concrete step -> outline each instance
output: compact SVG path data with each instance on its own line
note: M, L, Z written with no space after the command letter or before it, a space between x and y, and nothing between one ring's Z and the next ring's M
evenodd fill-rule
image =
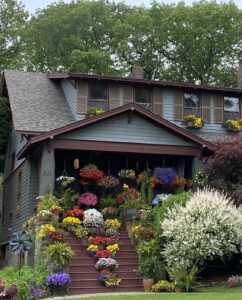
M69 265L69 267L70 273L75 272L92 272L96 270L95 266L95 262L91 263L83 264L76 264L71 261ZM138 263L132 262L124 264L119 264L117 271L133 271L138 269Z
M112 287L108 287L108 288L104 286L102 287L93 287L95 288L89 287L82 287L84 288L76 287L71 287L69 290L70 295L86 294L97 293L101 293L124 292L129 292L133 291L134 292L139 292L143 291L143 286L141 285L131 285L129 286L124 286Z
M100 274L100 271L96 270L97 271L87 272L71 272L69 273L71 277L72 280L91 279L97 279L99 274ZM118 270L114 272L116 273L122 278L137 278L136 272L132 271L120 271L118 268Z
M70 284L69 287L88 287L88 286L93 288L94 287L101 287L104 285L103 282L97 279L98 275L95 279L85 279L77 280L73 279ZM122 278L122 280L120 284L120 286L137 285L142 285L142 279L140 278Z

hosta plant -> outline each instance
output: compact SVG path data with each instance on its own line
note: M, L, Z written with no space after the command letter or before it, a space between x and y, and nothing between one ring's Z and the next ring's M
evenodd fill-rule
M60 266L65 266L74 255L74 252L72 251L70 246L65 243L59 242L59 241L46 247L44 251L44 254L47 255L48 260Z
M161 224L163 235L166 241L165 248L163 252L166 261L169 266L175 265L177 266L181 265L188 268L195 264L199 265L203 265L206 261L230 256L241 251L242 239L241 233L242 231L242 207L237 208L232 203L228 197L224 194L212 189L206 188L195 193L188 201L185 207L177 205L173 209L168 211L165 218Z

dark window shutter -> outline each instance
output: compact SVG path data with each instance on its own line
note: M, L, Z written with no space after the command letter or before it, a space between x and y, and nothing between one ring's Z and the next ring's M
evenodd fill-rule
M119 91L119 85L117 84L110 84L109 87L109 108L112 109L113 109L120 106Z
M210 123L210 95L208 94L203 94L202 97L202 116L204 120L208 123Z
M77 105L77 113L80 114L85 114L87 113L88 103L88 83L84 81L79 81L78 84L78 88Z
M176 90L175 92L174 90L174 120L179 121L183 121L183 92L181 91Z
M240 118L242 118L242 95L240 98Z
M163 104L162 93L162 89L158 88L154 88L153 91L153 112L161 117L163 116Z
M214 123L222 123L223 121L223 96L221 95L215 95L214 98Z
M123 89L124 105L129 103L133 102L133 86L124 85L123 88Z

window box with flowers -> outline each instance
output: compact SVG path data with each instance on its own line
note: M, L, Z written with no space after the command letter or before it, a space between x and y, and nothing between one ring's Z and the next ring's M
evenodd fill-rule
M184 119L186 123L186 127L191 128L199 129L203 127L204 123L204 120L202 118L198 117L197 117L194 115L187 115Z
M102 114L103 112L104 114L104 110L100 109L98 109L95 107L89 107L87 111L87 114L89 117Z
M242 119L238 119L240 120L228 120L223 124L224 126L227 130L227 131L234 132L239 132L241 131L242 123Z

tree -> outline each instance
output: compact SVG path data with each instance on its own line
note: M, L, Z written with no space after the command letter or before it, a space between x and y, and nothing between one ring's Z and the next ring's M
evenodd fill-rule
M209 185L221 191L224 191L235 198L237 204L242 204L242 195L241 191L242 185L242 171L241 167L242 163L242 138L241 136L234 139L228 139L217 143L217 149L214 154L214 155L207 159L204 164L204 170L208 173Z
M24 10L24 6L20 3L14 0L0 0L0 73L6 68L12 68L17 69L22 68L24 64L22 43L21 42L21 32L24 26L28 16L27 12Z
M238 67L238 59L241 53L242 39L242 11L238 9L234 3L224 4L218 4L214 1L209 2L202 1L194 3L190 7L181 2L175 6L154 3L151 9L154 22L154 37L156 50L167 59L167 68L166 72L160 74L160 79L165 79L175 81L181 81L206 85L210 84L215 85L219 85L236 86L236 71Z
M5 98L0 98L0 118L1 122L0 131L0 173L2 173L3 172L5 156L6 152L6 148L9 135L11 128L11 116L9 108L8 109L7 104L8 100Z

